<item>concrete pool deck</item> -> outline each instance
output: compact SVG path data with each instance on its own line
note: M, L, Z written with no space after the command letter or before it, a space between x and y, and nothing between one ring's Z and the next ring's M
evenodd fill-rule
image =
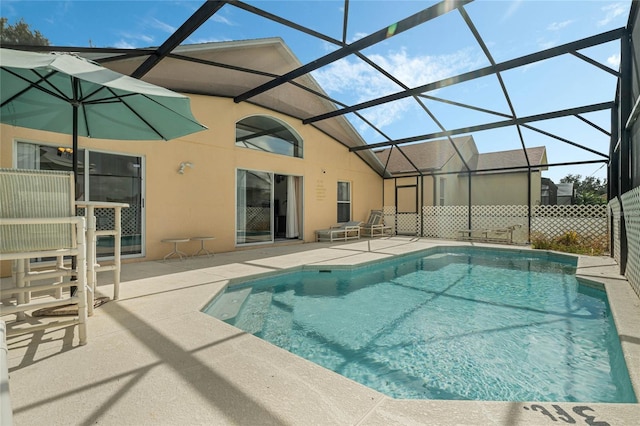
M404 237L395 237L344 243L313 243L259 248L188 259L123 264L120 299L101 305L89 319L88 345L78 346L77 328L51 329L7 338L11 398L14 425L189 425L210 424L281 425L559 425L573 419L577 425L599 421L612 425L635 425L640 416L640 404L567 403L395 400L296 356L205 314L200 309L232 279L305 265L351 265L408 253L439 245L493 246L488 244L450 242ZM640 300L610 257L579 257L578 276L605 284L636 396L640 396ZM112 296L111 273L101 273L98 278L100 295Z

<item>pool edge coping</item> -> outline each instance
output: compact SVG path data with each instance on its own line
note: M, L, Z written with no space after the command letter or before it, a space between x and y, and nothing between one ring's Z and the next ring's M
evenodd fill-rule
M417 247L404 253L389 255L388 261L404 257L415 256L418 252L436 251L454 247L471 248L475 250L484 250L526 253L534 253L539 257L545 257L550 260L559 259L575 261L575 276L579 280L597 284L596 287L601 287L606 293L622 349L630 380L636 399L636 403L581 403L595 405L632 405L640 407L640 344L633 343L634 339L640 341L640 330L636 331L633 327L634 319L629 317L636 317L636 324L640 324L640 298L632 289L625 277L607 269L619 267L614 263L596 266L607 270L600 278L579 271L590 266L585 264L591 263L589 259L611 258L604 256L590 256L547 250L534 249L528 246L511 246L451 241L453 242L433 243L428 247ZM347 269L380 263L380 259L354 261L348 264L340 263L331 264L329 260L310 264L306 263L281 269L229 279L226 285L203 305L199 311L207 315L203 310L212 304L228 288L242 285L254 280L284 274L307 270L321 270L322 268ZM418 401L461 402L454 400L408 400L396 399L380 393L385 398L395 401ZM505 401L467 401L479 403L485 402L511 404L525 404L525 402ZM534 404L572 404L565 402L534 402ZM274 345L265 342L293 356L300 357ZM378 392L364 385L357 383L367 389ZM627 285L622 286L618 285L621 280ZM321 367L334 374L339 374L325 368ZM312 361L304 360L315 365ZM244 333L251 334L238 329ZM211 316L215 320L220 321Z

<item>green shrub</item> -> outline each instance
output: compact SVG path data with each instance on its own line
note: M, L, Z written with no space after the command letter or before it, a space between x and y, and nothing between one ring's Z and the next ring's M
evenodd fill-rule
M558 237L551 238L541 233L534 233L531 237L531 244L533 249L542 249L558 251L577 254L592 255L602 255L606 253L608 249L608 237L605 235L595 237L591 236L588 237L582 236L575 231L571 230Z

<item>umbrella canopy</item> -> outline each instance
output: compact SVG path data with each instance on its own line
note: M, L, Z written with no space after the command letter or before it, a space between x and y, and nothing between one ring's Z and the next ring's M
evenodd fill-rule
M59 53L42 54L1 48L0 53L0 85L1 101L0 118L2 123L29 128L73 135L74 172L77 172L77 136L106 139L127 140L168 140L206 129L191 113L189 97L115 72L73 54Z

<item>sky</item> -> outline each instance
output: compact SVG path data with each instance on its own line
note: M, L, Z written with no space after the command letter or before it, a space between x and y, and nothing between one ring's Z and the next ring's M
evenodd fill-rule
M84 46L134 48L160 45L202 5L202 1L37 1L1 0L0 14L12 24L21 19L40 32L55 46ZM498 63L626 26L632 1L579 0L477 0L463 7L485 43L494 62ZM413 29L397 34L376 45L361 51L366 57L393 75L406 87L415 87L490 65L490 60L480 47L459 12L453 11ZM516 116L521 117L614 100L617 77L573 55L564 55L502 72L501 76ZM341 41L345 32L347 43L351 43L431 6L437 2L413 0L351 0L348 4L348 22L344 32L345 1L341 0L261 0L244 2ZM585 113L582 119L568 117L531 123L538 131L512 127L473 133L480 153L522 148L523 141L526 147L546 146L549 163L597 160L608 154L609 137L598 128L610 131L610 115L608 111ZM430 99L422 99L427 111L411 97L387 104L361 110L361 114L379 128L382 135L353 114L346 115L368 144L503 120L503 116L460 107ZM293 30L230 5L226 5L185 41L189 44L280 36L303 65L338 49L336 44ZM401 91L402 87L385 77L359 58L352 55L312 72L313 77L333 99L352 105ZM511 114L511 110L495 74L433 91L427 95L503 114ZM620 59L619 41L615 41L579 51L586 56L617 72ZM606 166L599 163L580 166L553 167L542 174L557 182L569 173L606 179ZM539 131L552 133L592 150L588 151L547 136Z

